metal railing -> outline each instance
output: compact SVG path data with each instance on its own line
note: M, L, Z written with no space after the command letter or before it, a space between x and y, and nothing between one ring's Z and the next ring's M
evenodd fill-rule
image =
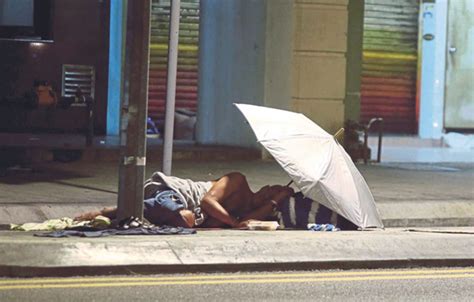
M363 159L365 164L367 164L369 159L368 160L369 155L368 148L368 133L374 124L378 124L378 141L377 158L376 162L380 163L381 159L382 144L383 130L383 118L372 118L366 126L364 126L364 154Z

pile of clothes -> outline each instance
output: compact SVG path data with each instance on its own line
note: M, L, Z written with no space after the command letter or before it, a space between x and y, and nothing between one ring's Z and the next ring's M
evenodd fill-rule
M59 238L66 237L102 237L114 235L182 235L195 234L196 230L187 228L166 226L156 226L144 220L134 217L130 217L120 221L115 224L108 218L100 215L89 221L76 221L71 218L52 219L41 223L27 223L19 225L14 224L10 225L10 230L27 231L46 231L48 232L34 233L34 236Z

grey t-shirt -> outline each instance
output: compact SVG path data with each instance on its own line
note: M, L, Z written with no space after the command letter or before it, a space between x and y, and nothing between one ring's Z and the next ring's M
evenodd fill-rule
M186 209L193 211L200 207L200 202L204 196L210 189L212 186L212 181L193 181L189 179L183 179L172 176L168 176L160 172L155 172L150 179L145 184L145 198L148 198L157 191L165 187L168 187L175 191L186 204L185 205Z

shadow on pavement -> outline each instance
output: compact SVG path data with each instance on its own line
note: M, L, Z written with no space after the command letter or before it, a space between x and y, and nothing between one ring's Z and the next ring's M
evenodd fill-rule
M12 185L19 185L38 182L56 182L60 180L79 178L91 177L90 175L86 175L71 171L67 171L51 168L35 168L15 166L7 169L3 171L2 175L0 175L0 183Z

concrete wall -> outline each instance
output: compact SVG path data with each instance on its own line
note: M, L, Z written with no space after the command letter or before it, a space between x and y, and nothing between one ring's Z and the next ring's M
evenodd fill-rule
M346 47L348 16L348 0L295 0L293 12L294 16L294 30L292 76L293 85L291 107L294 111L301 112L316 122L323 128L332 133L336 131L344 124L344 108L346 65Z
M197 141L204 144L220 144L256 147L255 139L249 127L231 103L236 101L302 112L330 132L334 132L343 126L346 73L346 59L348 16L348 0L229 0L225 1L213 0L201 0L199 99Z
M264 106L288 110L289 109L292 92L291 80L292 74L292 69L291 60L293 48L292 42L293 38L293 1L287 0L267 0L266 15L265 56Z
M199 99L197 133L197 142L205 144L211 144L234 145L252 147L257 146L253 134L245 123L242 116L232 104L236 102L242 102L262 105L264 97L265 65L265 47L266 1L256 0L229 0L225 1L217 0L201 0L201 9L199 73Z

